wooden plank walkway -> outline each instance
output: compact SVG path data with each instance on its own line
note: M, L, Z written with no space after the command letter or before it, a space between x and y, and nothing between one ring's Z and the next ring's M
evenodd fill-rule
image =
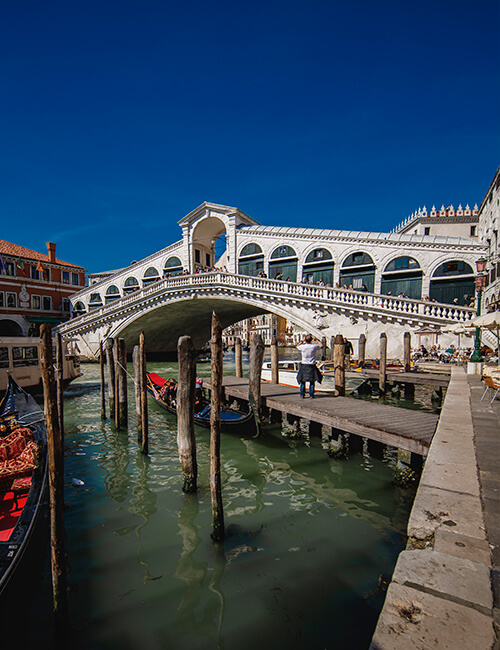
M425 385L436 387L447 387L450 381L450 375L446 374L431 373L413 372L406 373L404 372L394 372L388 371L386 374L388 383L407 383ZM379 375L379 371L375 369L366 369L358 375L362 376L367 376L372 380L378 380ZM353 372L350 376L353 376Z
M313 401L308 397L301 399L297 388L262 382L261 386L262 406L316 422L402 449L419 455L426 456L439 419L438 415L422 411L411 410L345 397L337 397L317 392ZM248 379L225 376L223 381L226 397L248 400ZM204 386L210 390L210 378L204 378Z

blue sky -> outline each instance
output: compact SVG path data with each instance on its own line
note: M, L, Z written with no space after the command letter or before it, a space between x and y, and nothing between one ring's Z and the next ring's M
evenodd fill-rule
M56 241L58 256L93 272L125 266L181 238L177 221L204 201L236 206L263 224L388 231L418 207L480 203L500 163L500 24L498 0L337 1L255 1L251 3L142 0L59 1L19 0L0 7L0 85L1 101L0 238L44 252L46 240Z

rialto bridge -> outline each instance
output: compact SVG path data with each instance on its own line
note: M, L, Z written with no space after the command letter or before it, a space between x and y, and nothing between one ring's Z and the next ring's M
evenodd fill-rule
M442 332L459 323L466 323L474 316L474 310L466 306L474 294L474 263L484 252L484 247L473 239L462 237L445 237L357 231L262 226L236 208L205 203L179 221L183 236L181 240L126 268L105 276L72 297L73 318L58 328L64 337L76 339L83 355L96 354L100 339L122 335L129 348L137 343L140 331L145 331L148 352L175 351L179 335L191 335L196 346L201 347L209 340L211 314L215 310L224 327L258 314L273 312L327 340L340 332L355 342L363 332L367 340L367 356L377 356L380 332L387 332L389 357L400 357L404 331L440 334L439 342L445 344L457 338ZM225 241L225 252L215 265L216 250L221 241Z

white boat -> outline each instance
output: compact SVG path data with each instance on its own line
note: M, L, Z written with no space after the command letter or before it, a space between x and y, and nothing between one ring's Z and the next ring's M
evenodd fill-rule
M0 393L3 394L7 388L9 375L11 375L18 385L30 392L35 393L42 390L40 358L40 339L36 337L0 337ZM81 375L79 357L70 351L66 345L63 367L63 382L65 386Z
M288 360L290 361L280 361L278 364L278 371L279 375L278 380L280 385L295 387L299 387L296 377L300 365L300 361ZM315 382L315 390L319 392L332 393L335 391L335 381L333 373L320 363L316 364L323 375L322 383ZM272 377L271 362L267 362L263 364L261 378L265 381L272 382Z
M300 361L295 360L279 361L278 367L279 377L278 376L279 384L294 387L299 387L296 377L300 365ZM315 382L315 391L329 393L334 393L335 389L334 366L332 361L319 361L317 365L323 376L322 383ZM358 386L368 379L367 375L361 370L346 372L346 391L351 392L356 390ZM268 362L263 365L261 377L265 381L272 381L271 363Z

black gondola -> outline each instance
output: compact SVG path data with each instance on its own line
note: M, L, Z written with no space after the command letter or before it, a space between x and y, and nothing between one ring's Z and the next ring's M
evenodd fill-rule
M222 406L221 411L221 432L234 433L247 432L249 429L255 431L255 420L252 412L242 413L226 406ZM163 389L167 380L154 373L147 373L147 390L151 397L163 408L176 416L176 410L175 406L170 404L162 397ZM195 424L205 428L210 428L210 404L206 403L199 406L202 407L194 415Z
M9 375L9 385L0 406L0 456L3 460L0 464L0 593L4 590L19 564L28 545L41 509L44 490L47 480L47 442L44 415L34 398L26 392Z

